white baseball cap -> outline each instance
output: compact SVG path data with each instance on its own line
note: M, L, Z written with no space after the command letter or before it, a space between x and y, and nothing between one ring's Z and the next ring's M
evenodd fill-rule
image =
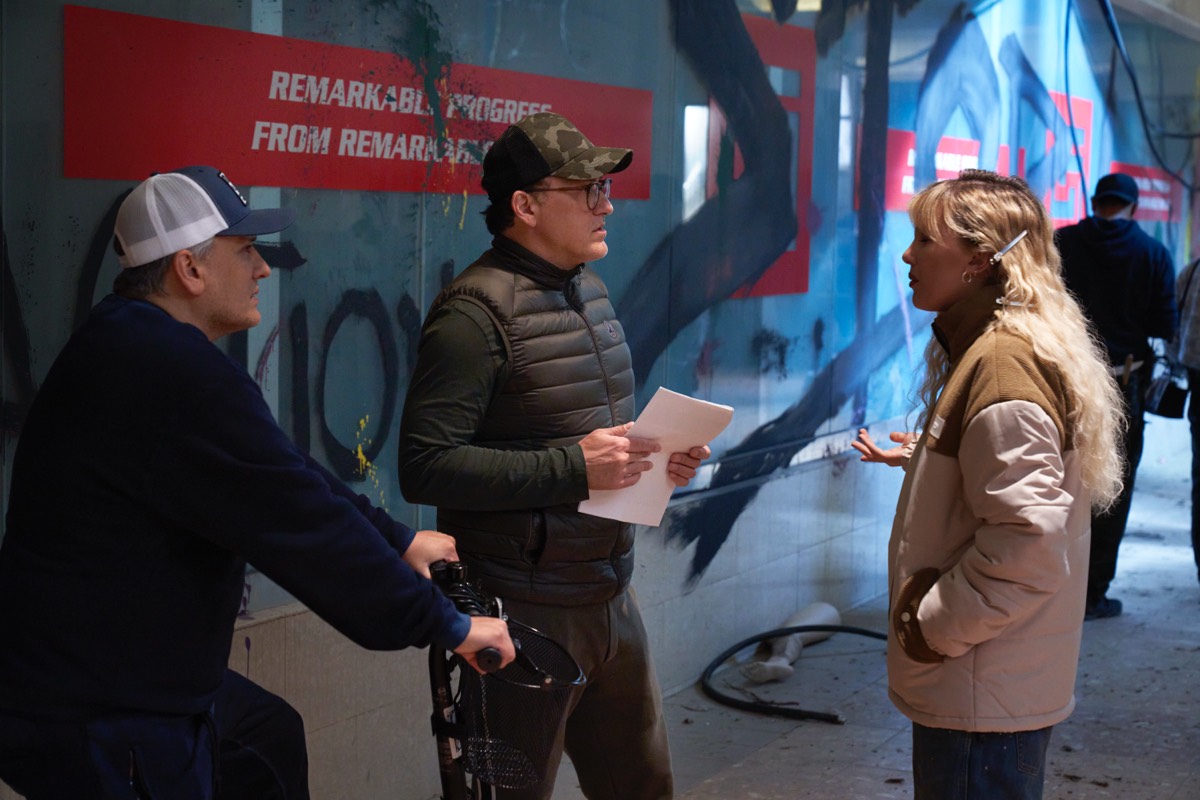
M255 236L283 230L295 220L295 212L291 209L250 210L246 200L225 174L210 166L193 166L166 173L156 173L133 189L120 206L116 220L113 245L122 269L144 265L217 236Z

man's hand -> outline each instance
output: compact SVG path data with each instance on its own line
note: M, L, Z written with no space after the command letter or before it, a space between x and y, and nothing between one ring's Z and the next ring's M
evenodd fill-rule
M515 659L515 648L508 631L507 621L495 617L473 616L471 620L471 629L464 641L454 649L455 653L461 656L474 668L481 673L485 672L479 664L477 658L479 651L489 648L496 650L500 655L500 668L506 666Z
M412 542L402 556L405 562L415 571L427 578L431 578L430 565L438 561L454 562L459 560L456 550L454 538L441 532L429 530L417 531Z
M641 474L652 466L646 457L662 448L653 440L624 436L634 423L630 422L616 427L595 430L579 442L584 454L589 489L613 490L628 487L637 482Z
M673 483L679 487L686 486L695 475L700 463L711 456L711 449L707 446L697 446L686 452L678 452L671 455L667 465L668 474Z
M889 436L890 440L900 446L887 450L882 450L873 440L866 429L859 429L858 436L858 441L852 441L851 446L862 454L861 462L883 463L893 467L901 466L912 451L911 445L918 439L917 434L912 432L892 432Z

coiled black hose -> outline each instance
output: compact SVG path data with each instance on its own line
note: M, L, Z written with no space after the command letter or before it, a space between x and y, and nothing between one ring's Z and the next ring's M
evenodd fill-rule
M849 633L886 641L886 634L858 627L838 625L801 625L770 630L745 639L730 647L717 656L702 673L701 684L703 691L712 699L722 704L747 711L804 720L812 720L843 724L845 720L839 715L828 713L774 705L769 703L747 701L722 693L712 685L711 679L717 668L729 658L750 645L793 634L810 632Z

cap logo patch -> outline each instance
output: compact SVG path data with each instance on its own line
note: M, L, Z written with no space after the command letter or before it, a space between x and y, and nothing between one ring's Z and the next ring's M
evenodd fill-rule
M243 206L248 206L248 202L233 183L223 172L219 172L218 175L229 187L239 199Z

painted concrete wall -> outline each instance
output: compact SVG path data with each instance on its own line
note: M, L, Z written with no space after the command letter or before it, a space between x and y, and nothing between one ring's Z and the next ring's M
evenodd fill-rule
M911 236L903 205L915 187L969 165L1025 175L1063 223L1084 214L1091 182L1118 163L1140 169L1162 203L1142 224L1183 259L1190 246L1189 206L1151 155L1102 19L1093 4L1010 0L896 2L870 17L853 1L772 19L768 3L612 2L343 2L336 7L269 0L232 4L110 0L86 6L222 31L284 37L294 47L353 48L428 65L506 71L522 82L542 78L612 86L651 97L651 143L638 157L650 165L643 195L615 196L610 255L601 265L635 350L643 399L659 385L735 406L735 419L693 491L676 499L662 528L640 530L635 580L666 692L692 683L714 654L818 599L846 609L884 590L887 537L901 474L857 462L847 445L860 424L881 436L902 426L929 319L910 308L900 255ZM249 187L253 203L294 206L301 218L284 240L264 248L277 270L265 325L225 346L255 373L284 427L299 444L397 517L419 527L432 525L432 512L400 498L394 468L398 415L419 319L438 289L488 245L476 192L321 187L295 181ZM116 201L143 173L103 177L67 175L63 3L2 0L4 281L0 301L3 347L0 507L7 504L10 465L23 414L59 348L117 271L104 224ZM350 644L258 574L249 575L249 603L233 643L230 664L294 702L308 726L314 798L432 797L437 790L424 653L370 654ZM1153 18L1122 15L1125 36L1153 107L1183 126L1192 110L1199 57L1192 43ZM964 100L967 85L990 88L976 105ZM180 88L209 77L200 70L181 77ZM1185 161L1171 142L1168 163Z

